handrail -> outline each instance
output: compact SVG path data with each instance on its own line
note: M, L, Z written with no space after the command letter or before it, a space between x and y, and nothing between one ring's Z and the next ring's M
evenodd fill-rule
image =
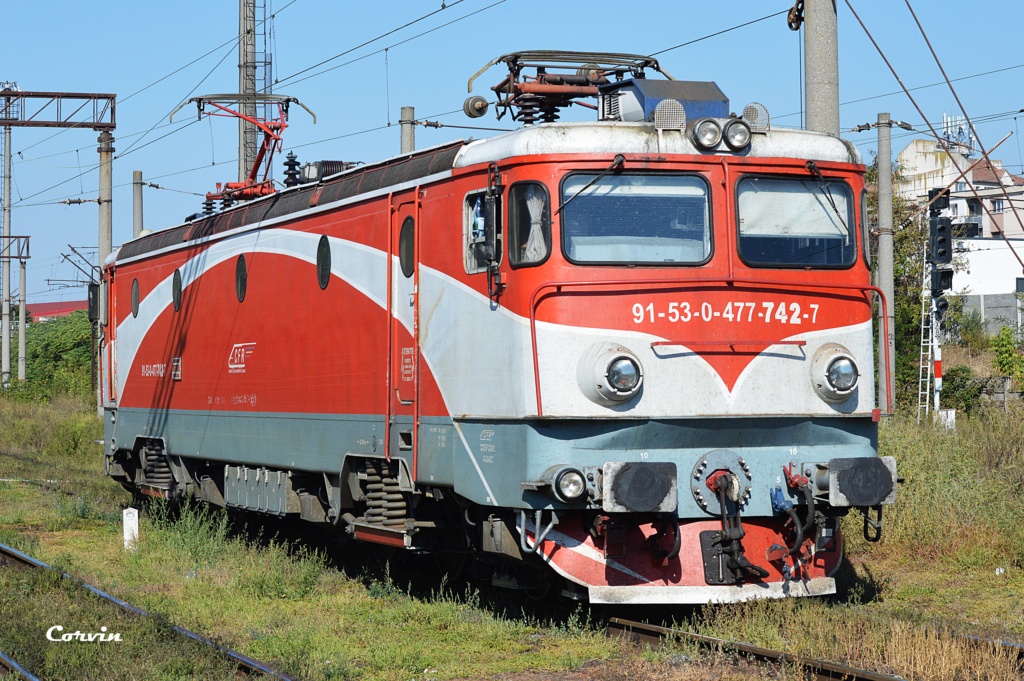
M650 344L651 347L671 346L698 347L728 347L733 348L738 345L744 346L775 345L802 346L806 346L806 341L802 340L782 340L760 339L723 339L710 341L704 340L696 340L692 341L678 340L657 341Z
M537 411L537 416L543 416L536 328L536 312L541 292L547 289L576 288L597 286L602 287L627 287L634 292L640 286L650 285L668 288L700 288L715 285L732 286L736 284L765 289L779 288L818 289L828 289L876 294L882 307L882 314L884 337L889 338L888 304L883 291L878 287L868 284L850 284L834 283L820 284L803 281L768 281L729 276L721 279L688 280L682 281L678 279L624 280L609 280L548 282L537 286L531 296L530 307L530 323L531 343ZM887 415L893 414L893 397L886 388L886 399ZM884 344L885 366L892 367L888 344ZM781 340L771 344L794 344ZM675 344L671 342L661 342L667 344Z

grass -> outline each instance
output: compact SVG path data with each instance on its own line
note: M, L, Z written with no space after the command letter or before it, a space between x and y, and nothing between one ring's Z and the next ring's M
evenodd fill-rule
M89 405L71 402L41 405L0 401L0 477L58 482L0 482L0 542L12 544L160 616L156 622L131 625L68 593L66 586L40 583L23 575L0 571L0 620L13 626L0 629L0 651L21 651L46 678L225 678L222 659L178 648L160 636L169 621L218 639L248 655L302 678L398 681L465 678L519 681L544 679L764 679L769 672L735 663L727 651L708 655L682 643L662 650L638 650L604 638L584 609L553 619L495 605L488 595L460 585L423 592L407 587L391 573L418 568L400 563L375 570L353 544L327 555L324 542L293 544L277 538L273 525L243 527L228 513L187 505L174 515L162 505L149 506L140 519L140 540L134 553L123 551L120 515L130 496L102 475L99 425ZM987 411L960 420L954 433L899 418L882 425L881 453L895 456L905 480L896 505L887 509L882 543L869 545L860 538L859 517L845 519L850 564L845 567L846 593L839 599L768 602L667 613L681 625L708 634L899 673L907 678L1017 678L1011 661L996 650L977 653L941 630L984 630L996 636L1024 636L1024 616L1018 598L1024 591L1024 414ZM106 652L44 641L41 631L62 619L83 632L106 624L111 616L129 637L132 655L115 660ZM772 670L772 678L799 678L796 670Z

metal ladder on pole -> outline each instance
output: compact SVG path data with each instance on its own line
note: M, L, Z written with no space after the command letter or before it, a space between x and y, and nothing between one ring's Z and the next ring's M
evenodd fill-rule
M921 336L919 352L919 366L917 420L919 425L922 421L922 416L927 417L930 411L933 358L932 354L933 350L934 332L930 290L928 278L929 274L927 259L927 251L922 259L921 327Z

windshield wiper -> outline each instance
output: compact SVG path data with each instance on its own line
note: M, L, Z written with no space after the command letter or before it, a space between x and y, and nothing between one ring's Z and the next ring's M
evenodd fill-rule
M807 169L818 182L819 187L826 198L836 216L839 220L848 237L850 233L850 230L836 204L830 189L826 183L822 173L813 160L808 160L805 165Z
M566 200L560 204L553 214L554 217L559 214L561 210L573 200L617 167L623 164L625 160L623 154L618 154L614 157L610 166L602 171L583 187Z

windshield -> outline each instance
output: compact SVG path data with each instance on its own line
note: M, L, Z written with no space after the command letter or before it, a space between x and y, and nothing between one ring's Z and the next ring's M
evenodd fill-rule
M612 264L696 264L705 262L711 254L710 219L707 183L702 178L690 175L615 175L602 177L596 174L573 174L565 179L562 186L561 209L563 246L567 259L579 263Z
M811 177L797 179L772 177L747 177L740 180L737 191L737 210L739 225L739 248L741 257L749 264L772 266L847 266L853 263L856 253L856 244L851 232L854 220L851 190L845 182L834 180L821 180Z

